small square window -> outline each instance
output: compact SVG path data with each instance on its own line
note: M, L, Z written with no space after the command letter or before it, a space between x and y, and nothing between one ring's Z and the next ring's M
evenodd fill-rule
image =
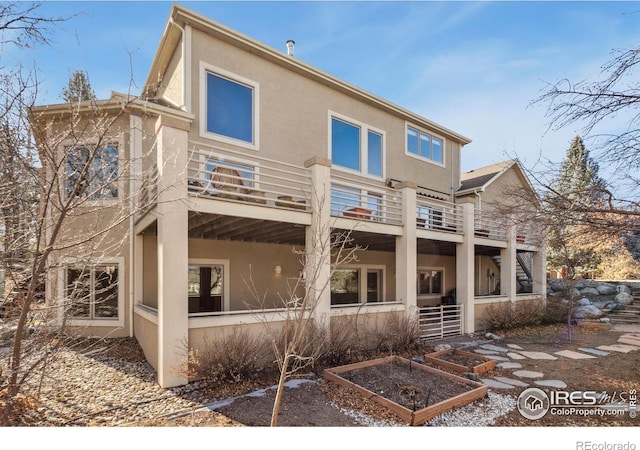
M255 142L254 116L255 106L254 91L253 87L210 72L206 72L206 131L218 135L250 143Z

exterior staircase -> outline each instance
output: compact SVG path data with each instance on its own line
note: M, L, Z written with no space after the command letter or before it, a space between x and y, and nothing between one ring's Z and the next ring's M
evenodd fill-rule
M640 324L640 290L636 289L631 291L634 298L634 303L627 305L622 309L617 310L611 313L606 317L610 317L611 323L618 324Z

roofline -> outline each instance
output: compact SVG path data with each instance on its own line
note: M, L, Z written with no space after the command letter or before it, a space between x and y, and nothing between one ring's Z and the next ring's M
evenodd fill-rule
M38 115L40 117L54 115L74 114L93 111L97 109L103 111L116 110L120 110L125 106L132 111L136 111L145 114L151 114L169 116L179 119L190 121L194 120L194 116L183 111L161 105L142 99L125 94L116 92L112 92L111 98L100 100L88 100L72 104L68 103L50 104L33 106L29 110L30 116Z
M341 91L347 94L400 116L406 120L431 129L458 142L463 146L470 143L472 139L466 137L373 94L368 92L275 49L239 32L227 27L181 5L174 4L148 74L143 90L144 93L153 85L151 81L153 74L157 72L163 62L163 58L170 58L166 55L169 36L173 27L179 28L188 24L216 37L302 75Z
M455 192L453 196L459 196L466 195L471 193L484 192L488 186L501 176L512 167L516 166L521 173L527 185L531 190L533 192L537 194L536 190L531 183L519 160L517 158L510 161L503 169L498 172L490 179L481 186L473 188L469 188L462 191Z

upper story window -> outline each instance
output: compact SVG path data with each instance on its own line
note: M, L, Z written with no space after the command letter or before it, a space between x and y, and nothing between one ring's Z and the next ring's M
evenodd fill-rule
M76 147L66 149L66 178L65 189L67 197L78 196L95 200L104 199L118 199L118 147L114 143L99 147Z
M408 154L417 156L440 164L444 164L444 143L443 139L413 127L407 126L406 150Z
M383 133L372 129L363 124L359 124L353 121L335 117L331 117L331 141L330 156L333 164L358 172L380 178L384 176L384 138Z
M201 106L201 134L206 137L241 146L257 149L258 145L258 101L259 85L255 82L201 62L201 89L204 99Z

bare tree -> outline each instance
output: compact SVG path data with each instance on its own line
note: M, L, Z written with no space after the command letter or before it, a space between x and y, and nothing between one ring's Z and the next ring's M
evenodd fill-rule
M331 276L337 268L357 259L357 253L364 249L355 243L349 230L330 232L331 224L324 224L331 239L313 243L314 255L307 254L303 251L293 250L301 259L302 269L300 275L290 282L286 293L279 293L282 320L282 327L275 326L265 315L265 295L258 292L251 276L245 281L254 303L259 305L256 315L263 323L278 365L279 375L270 425L276 427L286 381L299 372L312 366L322 354L329 340L329 327L328 318L320 317L318 307L322 297L330 288ZM327 264L331 267L329 275L323 273ZM320 208L325 199L319 199Z

